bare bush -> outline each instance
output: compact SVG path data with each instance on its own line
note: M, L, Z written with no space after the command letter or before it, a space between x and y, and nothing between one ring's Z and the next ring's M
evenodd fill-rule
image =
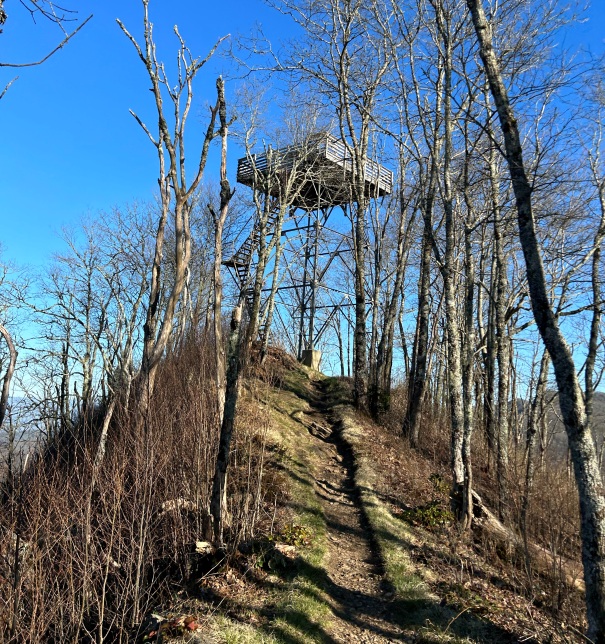
M135 413L118 406L113 414L106 456L99 468L93 462L103 413L75 425L69 436L57 437L28 468L5 503L0 524L0 572L5 590L0 607L0 639L7 642L67 642L85 637L95 641L130 642L145 615L160 603L169 603L174 592L183 589L188 581L206 573L204 556L195 549L204 532L218 440L218 411L212 346L191 339L161 364L161 374L141 431ZM252 535L263 507L263 475L268 417L256 403L244 404L236 435L228 492L230 520L227 543L232 550L239 539Z

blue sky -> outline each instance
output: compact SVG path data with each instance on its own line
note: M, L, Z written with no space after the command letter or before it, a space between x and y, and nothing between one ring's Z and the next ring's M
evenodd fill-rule
M61 246L56 234L62 227L74 223L83 215L152 196L156 182L156 160L153 148L127 111L132 108L152 125L154 121L149 83L133 49L114 21L118 16L134 34L140 37L141 7L139 0L75 0L67 5L77 8L79 20L93 13L95 18L62 50L41 66L21 70L0 69L0 84L2 88L15 74L20 76L0 103L1 124L0 171L0 241L6 258L22 264L41 265ZM271 39L278 40L292 29L287 20L259 0L224 0L220 3L191 0L151 1L151 14L156 29L159 57L170 63L176 50L171 28L176 23L194 54L205 54L217 38L226 34L246 34L259 23ZM41 58L61 40L61 32L40 18L36 25L16 0L5 3L9 18L0 37L0 62L25 62ZM189 144L189 156L193 159L197 135L207 114L206 102L213 99L216 74L229 71L227 59L218 57L209 64L198 90L191 118L193 139ZM597 55L605 52L605 2L595 0L586 23L575 27L570 37L591 48ZM239 156L236 149L231 153L231 164ZM234 84L227 84L228 100Z
M83 215L138 199L150 199L156 186L157 166L155 150L129 113L131 107L153 128L156 123L149 80L132 46L114 21L118 16L134 36L141 36L142 8L138 0L96 2L88 0L66 4L77 7L79 19L93 13L94 17L70 43L41 66L18 70L0 69L0 85L4 86L15 75L20 75L0 103L2 129L0 155L0 239L5 257L21 264L40 264L61 246L56 233ZM205 54L219 37L226 34L247 33L258 23L268 22L275 28L280 17L258 0L231 0L215 3L186 0L167 2L151 1L151 13L158 45L158 56L169 65L173 62L177 43L171 29L176 23L194 54ZM62 33L41 18L36 25L16 1L5 4L9 17L0 40L0 61L22 62L40 59L62 40ZM225 58L215 57L201 75L190 120L192 138L187 152L193 162L203 123L207 118L207 102L215 100L214 81L228 64ZM233 85L227 84L228 97Z

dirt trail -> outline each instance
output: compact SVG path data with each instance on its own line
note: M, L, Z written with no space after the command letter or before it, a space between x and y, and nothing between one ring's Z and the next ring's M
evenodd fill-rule
M328 528L329 552L325 566L327 575L324 589L328 595L334 618L330 634L335 642L383 643L406 640L393 618L392 611L393 592L384 578L381 562L373 543L354 483L354 464L352 456L329 415L329 410L323 403L324 393L321 381L315 385L317 395L311 412L305 414L305 424L317 443L316 449L322 453L320 470L315 481L315 491L322 504Z

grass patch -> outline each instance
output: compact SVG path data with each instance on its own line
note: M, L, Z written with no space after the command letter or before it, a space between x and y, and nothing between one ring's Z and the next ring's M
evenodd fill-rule
M334 644L328 632L332 615L325 590L327 579L324 563L328 549L326 521L321 504L314 490L315 473L320 469L322 456L317 450L305 422L305 413L314 411L309 402L317 402L317 393L310 380L324 377L299 366L279 374L278 388L267 388L263 399L272 420L268 438L275 448L273 452L288 488L289 518L280 527L271 541L296 547L296 559L293 565L271 568L272 587L264 604L239 621L223 615L215 617L212 632L220 642L227 644ZM382 479L375 447L365 437L367 421L360 418L350 405L350 395L346 385L336 379L326 378L322 384L322 403L328 407L341 428L341 435L353 457L355 482L366 523L371 533L371 540L382 561L387 587L393 594L392 615L402 629L419 644L458 644L511 642L510 634L481 619L479 614L484 607L478 596L467 597L465 602L458 603L449 597L443 597L449 604L443 606L435 574L423 564L412 561L410 551L438 538L422 529L446 519L437 506L415 508L415 517L395 516L376 492ZM443 481L430 479L437 493Z
M385 569L385 575L399 598L403 600L431 600L435 599L422 578L417 573L404 546L414 541L414 536L405 524L398 520L378 498L374 492L374 484L376 477L376 470L368 458L362 454L362 428L356 421L356 413L350 407L339 407L336 411L342 425L341 434L343 439L352 451L356 463L355 481L360 493L360 499L365 513L374 535Z

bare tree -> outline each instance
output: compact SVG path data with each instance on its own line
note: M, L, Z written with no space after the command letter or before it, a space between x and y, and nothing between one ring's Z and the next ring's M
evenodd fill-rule
M155 136L131 109L132 114L157 150L159 170L160 214L158 219L147 316L144 326L144 344L139 383L138 400L139 410L143 416L147 411L158 367L168 344L173 325L175 312L184 288L191 255L190 216L193 196L202 179L211 142L217 135L215 124L220 105L220 97L211 111L197 166L190 182L187 177L185 159L185 127L193 99L193 80L224 39L220 39L205 58L194 58L175 26L174 30L179 43L178 62L178 79L175 88L170 84L163 63L158 61L153 36L153 26L149 17L149 0L142 0L144 15L144 43L142 48L119 19L118 24L133 45L150 78L158 120L158 132ZM162 259L169 216L174 236L174 272L170 285L163 285L169 293L160 310L160 299L162 287ZM174 119L172 133L164 107L164 97L166 92L173 107Z
M220 189L220 204L218 214L211 204L207 205L214 223L214 264L213 273L214 295L213 303L214 311L214 331L217 393L218 397L219 424L222 424L223 414L225 405L226 375L225 354L222 330L222 284L221 265L223 253L223 234L230 203L234 193L231 189L227 174L227 144L229 123L227 118L223 79L219 78L217 82L221 144Z
M563 336L548 297L542 259L536 232L532 206L532 186L528 177L518 125L501 72L501 66L493 46L493 33L481 0L467 0L479 46L480 55L497 110L505 146L505 153L516 200L519 234L525 260L532 308L537 325L554 367L562 416L567 434L580 500L582 549L588 624L588 637L597 644L603 644L605 639L605 500L595 447L586 415L583 397L571 352Z

